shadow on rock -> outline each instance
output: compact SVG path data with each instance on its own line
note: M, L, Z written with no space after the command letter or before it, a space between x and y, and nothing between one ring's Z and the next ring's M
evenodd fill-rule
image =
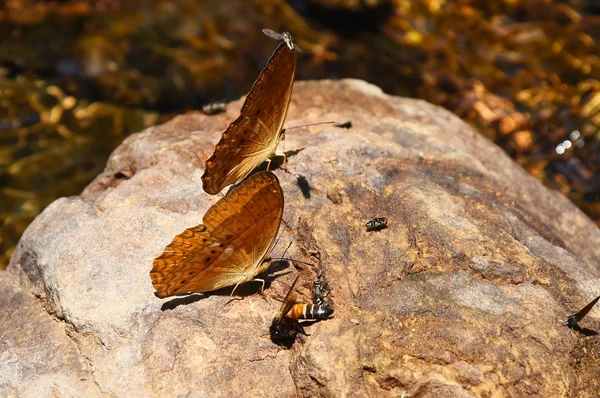
M579 327L581 326L575 325L571 327L570 327L573 331L577 332L587 337L593 336L597 336L598 334L599 333L595 331L590 329Z
M242 298L255 295L257 292L256 285L260 283L255 281L254 283L247 283L239 285L235 291L235 296L231 295L235 286L230 286L214 291L203 293L194 293L179 295L164 303L161 307L162 311L172 310L178 307L178 306L191 304L207 298L211 296L232 296L232 298ZM276 260L271 263L269 270L274 273L287 269L289 266L289 262L285 260ZM270 288L272 282L282 276L287 274L287 272L273 275L268 275L263 279L265 280L264 289Z

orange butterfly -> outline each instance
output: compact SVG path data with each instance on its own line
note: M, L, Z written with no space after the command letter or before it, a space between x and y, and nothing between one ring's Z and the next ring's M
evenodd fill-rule
M264 286L264 280L253 278L258 274L265 271L270 266L270 259L265 259L273 245L282 219L284 201L282 189L276 176L272 172L265 171L253 175L211 207L203 217L203 224L187 229L176 237L154 261L150 275L158 296L163 298L185 292L207 292L234 285L233 293L239 284L251 281L262 281Z
M264 29L265 34L283 41L277 48L269 60L267 65L255 82L242 107L240 116L226 129L216 147L213 154L206 162L205 170L202 178L204 191L213 195L219 192L228 185L237 183L247 176L251 171L266 160L270 160L274 156L279 142L284 139L284 133L282 129L288 109L292 91L296 65L296 47L290 34L286 32L280 34Z

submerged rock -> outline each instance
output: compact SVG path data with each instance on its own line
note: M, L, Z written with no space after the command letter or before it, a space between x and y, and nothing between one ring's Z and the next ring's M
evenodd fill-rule
M14 253L8 271L0 274L0 345L0 391L10 395L35 396L108 395L121 396L430 396L594 396L600 387L600 357L598 336L583 336L563 326L561 321L600 292L600 233L597 227L564 197L541 186L495 146L449 112L421 101L387 96L376 87L354 80L296 83L286 127L333 120L351 120L351 129L320 125L288 130L280 149L288 153L288 173L276 170L285 194L284 224L273 257L281 256L292 241L286 256L319 265L332 290L335 318L306 327L309 336L302 336L290 350L283 350L269 341L268 328L297 272L293 267L270 273L266 300L255 293L258 283L243 287L244 299L230 302L230 289L216 294L156 299L149 275L153 261L178 232L200 223L204 213L219 197L204 194L200 179L205 161L228 123L237 116L242 101L236 101L221 115L190 114L131 136L112 155L104 172L79 196L56 200L28 228ZM319 267L304 266L302 292L310 300L309 287ZM387 229L368 232L364 223L376 217L387 217ZM598 331L600 310L594 308L581 325Z

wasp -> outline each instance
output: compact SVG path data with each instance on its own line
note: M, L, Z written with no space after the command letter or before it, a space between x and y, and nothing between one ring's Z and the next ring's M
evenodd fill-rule
M380 218L375 218L367 222L366 225L367 231L376 231L381 230L387 228L387 218L383 217L378 217Z
M203 112L207 115L214 115L225 111L226 109L227 104L223 102L212 102L214 103L205 104L202 108Z
M281 346L288 348L292 346L298 333L307 335L302 326L297 320L313 320L315 321L328 319L333 313L333 309L323 298L320 294L315 293L315 304L310 304L298 303L295 288L299 279L299 275L295 280L288 292L283 302L281 309L273 320L269 330L272 341ZM323 304L318 304L319 298Z
M319 279L313 283L312 287L312 291L314 296L314 304L322 306L329 306L329 303L325 299L329 294L329 289L326 282Z
M572 315L567 317L563 323L563 325L567 326L572 329L578 328L578 322L581 321L598 301L600 300L600 296L598 296L579 311Z

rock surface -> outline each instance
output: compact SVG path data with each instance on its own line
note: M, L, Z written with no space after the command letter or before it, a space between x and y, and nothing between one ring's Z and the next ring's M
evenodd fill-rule
M562 195L545 189L497 148L447 111L421 101L391 97L361 80L297 82L286 126L294 126L331 120L352 119L351 129L323 125L290 129L280 149L288 152L288 173L277 170L286 198L282 236L273 254L276 258L292 242L286 256L320 265L332 289L335 318L306 327L310 336L301 338L290 350L281 350L268 339L268 327L297 271L292 267L278 270L268 283L267 298L252 294L258 286L245 287L246 298L229 302L229 291L208 296L196 295L160 300L154 296L149 274L153 261L176 234L200 222L206 209L219 198L203 193L200 179L204 162L229 122L237 116L242 100L229 104L227 112L216 116L188 114L130 137L112 155L105 170L80 196L56 200L30 225L17 247L7 271L0 274L0 396L270 396L411 396L415 397L594 396L600 388L600 350L598 336L584 336L561 325L562 320L600 293L600 231ZM388 229L367 233L364 224L373 217L388 217ZM304 266L302 292L306 295L318 267ZM600 310L596 308L580 324L598 331Z

